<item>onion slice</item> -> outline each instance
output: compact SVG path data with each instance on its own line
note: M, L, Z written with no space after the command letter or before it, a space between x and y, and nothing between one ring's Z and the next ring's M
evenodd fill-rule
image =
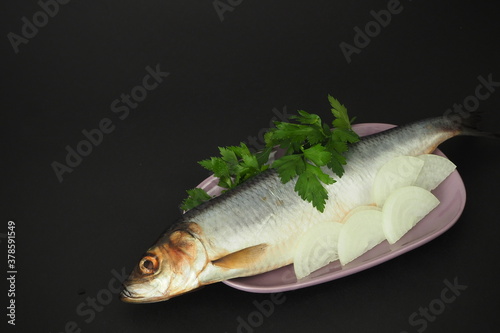
M373 201L380 207L382 207L386 199L392 192L401 187L413 185L417 178L424 164L423 160L419 158L411 156L399 156L390 160L380 168L376 175L372 189Z
M417 186L407 186L395 190L387 199L382 210L383 220L383 231L389 243L393 244L396 242L439 204L439 200L429 191Z
M342 224L335 222L323 222L315 225L304 233L299 240L296 248L293 263L294 261L294 269L297 279L301 279L315 271L338 259L337 245L338 239Z
M382 211L375 209L364 209L353 213L345 222L340 232L338 242L338 253L341 264L344 265L357 258L383 241L385 237L382 227Z
M456 165L448 159L444 157L438 155L430 154L418 155L417 157L423 160L424 164L414 184L416 186L418 186L430 191L434 189L452 173L456 169Z

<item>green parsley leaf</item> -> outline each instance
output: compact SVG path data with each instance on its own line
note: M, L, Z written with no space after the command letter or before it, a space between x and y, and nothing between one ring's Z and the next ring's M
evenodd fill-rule
M229 175L229 167L227 163L221 158L220 158L213 157L208 160L204 160L199 162L199 164L206 168L208 170L213 172L216 177L225 177Z
M346 142L353 143L358 141L359 140L359 136L353 131L349 129L338 128L334 129L332 135L334 135L336 139L342 142Z
M279 145L285 149L295 143L298 144L302 144L306 142L310 144L315 144L320 142L325 139L325 135L320 124L311 125L309 124L299 124L280 122L276 122L276 128L265 137L267 146L274 146Z
M294 154L296 155L286 155L280 158L273 162L272 167L276 169L282 182L282 183L286 183L292 179L296 176L304 172L306 168L306 164L304 160L302 155Z
M180 208L185 211L187 211L201 204L202 203L211 199L211 197L207 192L202 189L198 188L194 188L186 191L188 193L189 197L183 200L182 204Z
M330 161L329 161L327 165L334 173L340 177L344 174L344 169L342 165L346 165L346 159L340 154L336 151L331 151L332 157Z
M320 212L324 211L325 206L328 195L327 191L321 183L322 182L329 184L335 183L331 177L326 174L318 167L308 163L307 162L305 170L299 175L295 187L295 191L299 194L302 199L312 203Z
M273 147L267 147L263 149L265 150L259 151L261 152L256 153L256 157L258 162L258 164L262 169L264 166L264 171L268 166L265 164L268 162L270 154L273 150Z
M332 155L330 152L326 151L326 147L320 144L316 144L310 148L303 150L304 156L307 159L311 161L318 166L322 166L326 165L329 161L331 159Z
M344 105L343 105L336 99L329 95L328 96L329 101L332 108L331 110L335 118L332 124L333 124L334 128L349 129L350 129L350 123L351 123L347 114L347 110Z
M299 123L304 124L311 124L309 125L315 124L319 124L320 127L321 125L321 120L319 116L315 114L311 114L307 112L302 110L298 110L299 116L292 116L289 118L297 120Z
M228 169L232 166L238 163L238 157L236 156L235 149L234 149L231 147L226 148L220 147L219 146L219 150L222 157L222 160L226 162L228 165Z

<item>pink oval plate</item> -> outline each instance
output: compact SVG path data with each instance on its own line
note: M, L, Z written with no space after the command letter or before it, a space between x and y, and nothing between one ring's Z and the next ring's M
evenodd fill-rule
M458 220L465 206L466 196L465 187L459 174L456 170L432 192L440 200L440 204L396 243L392 245L385 241L343 267L338 260L314 272L310 275L300 280L296 279L292 264L276 270L253 276L222 281L227 285L243 291L259 293L272 293L293 290L327 282L356 273L382 263L416 248L430 241L445 232ZM396 126L394 125L377 123L356 124L352 128L361 136L373 134ZM199 185L212 195L220 194L221 188L217 186L217 178L209 177ZM447 157L439 150L435 150L435 154Z

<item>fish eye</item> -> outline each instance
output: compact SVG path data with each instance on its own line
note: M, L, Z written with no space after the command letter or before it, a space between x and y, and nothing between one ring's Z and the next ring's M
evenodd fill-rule
M141 260L139 264L139 268L142 273L145 274L150 274L154 273L158 270L159 264L157 259L156 256L150 254L146 254Z

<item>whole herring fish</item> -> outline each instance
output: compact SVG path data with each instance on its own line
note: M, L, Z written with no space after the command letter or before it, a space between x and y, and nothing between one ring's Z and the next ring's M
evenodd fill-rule
M341 220L349 211L357 206L371 204L370 190L377 172L384 163L397 156L406 155L414 156L433 152L441 142L458 135L495 136L475 129L477 115L471 115L466 122L458 122L446 117L432 118L397 127L365 137L351 146L346 154L347 162L344 175L340 178L330 173L337 182L326 186L328 197L324 212L320 212L309 203L300 198L294 190L295 180L283 184L274 170L270 169L227 192L189 211L171 228L160 236L154 245L148 249L125 282L121 297L123 301L133 303L146 303L163 301L205 285L233 278L254 275L272 270L293 263L294 249L300 236L316 223Z

